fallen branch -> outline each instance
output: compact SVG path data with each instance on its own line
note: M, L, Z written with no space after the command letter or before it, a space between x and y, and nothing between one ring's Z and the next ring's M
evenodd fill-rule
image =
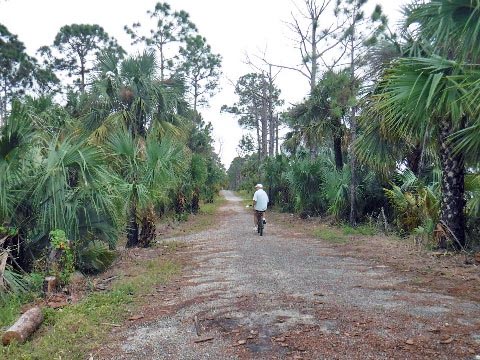
M18 269L20 272L24 274L28 274L18 263L13 255L9 252L8 253L8 254L10 258L14 264Z
M203 338L194 340L194 343L201 343L213 340L215 338L213 337L205 337L207 338Z
M200 336L200 328L197 315L194 316L194 320L196 335L199 336Z
M107 278L103 279L98 282L102 283L106 283L115 279L119 277L118 275L114 276L111 276Z
M101 323L101 325L103 325L115 327L120 327L123 325L111 323Z

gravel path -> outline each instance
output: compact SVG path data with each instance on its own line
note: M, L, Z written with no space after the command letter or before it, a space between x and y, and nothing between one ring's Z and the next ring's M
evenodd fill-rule
M183 251L191 259L176 287L166 294L161 304L172 311L160 314L156 320L129 328L118 342L107 345L112 351L111 359L369 359L475 359L480 352L480 308L478 304L426 290L420 292L405 287L406 278L387 267L335 254L335 248L317 239L294 239L283 236L281 226L268 222L264 237L259 237L252 229L252 214L243 207L240 199L230 192L224 191L228 203L221 209L222 217L217 228L193 235L171 239L189 244Z

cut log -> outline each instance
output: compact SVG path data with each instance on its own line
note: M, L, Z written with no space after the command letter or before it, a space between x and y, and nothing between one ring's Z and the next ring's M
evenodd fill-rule
M9 345L12 340L16 340L20 343L24 343L29 336L39 327L43 320L43 313L39 307L34 307L25 312L2 336L2 342L4 346Z

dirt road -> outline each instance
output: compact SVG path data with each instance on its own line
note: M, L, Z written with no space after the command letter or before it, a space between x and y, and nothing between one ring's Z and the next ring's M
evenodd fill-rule
M267 223L265 236L259 237L253 230L252 215L231 192L223 192L229 202L222 209L215 228L193 235L169 239L186 243L180 254L189 260L181 278L158 294L149 306L157 315L154 320L141 322L116 335L101 353L112 359L475 359L480 353L480 304L435 292L426 288L422 290L407 287L405 275L395 271L387 266L338 255L334 247L317 239L296 239L285 235L283 224Z

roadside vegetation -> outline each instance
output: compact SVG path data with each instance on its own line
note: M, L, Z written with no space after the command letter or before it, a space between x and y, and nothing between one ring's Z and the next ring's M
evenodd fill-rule
M84 359L92 349L101 345L113 328L122 327L129 317L136 314L138 308L148 302L148 297L156 286L164 285L180 271L180 265L160 257L139 261L135 264L129 264L128 273L119 274L121 279L115 282L110 290L102 291L92 291L78 303L66 306L61 309L44 308L45 319L41 327L30 341L22 345L14 343L7 347L2 347L2 353L6 358L17 359L47 358L56 359ZM15 311L12 315L17 315ZM15 299L12 295L11 299ZM2 307L2 311L6 308Z
M218 205L218 191L225 186L225 170L214 150L211 123L202 117L201 108L216 91L221 70L221 56L215 53L185 12L171 9L168 4L158 3L148 16L154 23L152 33L148 22L124 28L141 51L131 55L98 24L68 24L60 28L52 43L39 49L36 58L29 56L19 38L0 23L0 82L2 91L0 97L0 325L3 331L14 322L24 308L38 304L44 307L45 322L31 344L2 348L2 353L13 358L49 358L54 352L60 358L85 358L83 350L102 340L109 325L100 324L125 321L125 312L155 281L164 282L179 271L179 265L158 260L155 264L137 263L135 276L120 281L108 292L98 293L88 287L82 291L93 292L78 303L70 299L74 294L72 281L80 275L91 279L118 264L122 248L146 248L155 246L160 239L159 228L168 221L179 229L193 214L198 228L210 226L203 215L213 213ZM53 310L48 304L53 296L73 303L59 310ZM53 277L53 289L46 290L46 277ZM161 48L169 43L168 59Z
M140 309L147 304L149 297L156 295L156 289L168 285L172 278L180 274L182 269L181 264L170 257L185 246L183 242L168 240L172 237L198 232L210 228L214 221L214 215L225 200L216 195L214 202L201 207L199 213L182 222L171 219L162 236L152 247L154 251L139 258L130 259L127 252L123 252L121 258L116 259L114 265L104 273L87 276L76 273L68 286L72 293L78 299L73 303L56 308L48 305L49 298L44 299L42 274L35 273L29 274L32 284L28 291L16 293L10 292L3 295L0 310L0 327L4 327L13 323L24 308L30 304L46 304L44 311L45 321L27 344L14 344L2 348L1 354L7 358L15 359L50 358L50 354L56 354L54 358L84 359L86 354L100 346L112 329L121 328L132 318L139 315ZM107 288L97 285L102 283L106 279ZM166 224L163 222L158 222L159 229Z
M321 217L341 228L315 229L316 235L330 241L342 242L345 235L368 230L414 238L415 242L427 248L460 251L475 251L480 245L480 145L479 70L479 50L473 44L479 40L480 6L479 2L434 0L424 2L412 2L404 8L404 17L398 31L392 28L380 5L375 7L373 13L367 13L366 1L340 1L333 7L322 7L319 1L298 2L304 15L293 13L291 24L292 35L302 46L301 67L285 66L263 59L268 66L262 72L240 76L235 89L238 100L223 109L236 115L240 126L249 131L238 144L238 155L227 170L231 189L253 192L254 183L262 182L274 208L305 218ZM296 70L309 81L310 91L303 101L285 109L281 100L281 93L272 76L279 68ZM325 19L334 11L340 27L324 25L334 32L322 31L317 27L318 19ZM286 133L283 144L277 145L278 126Z
M213 226L219 190L227 186L240 192L244 206L250 205L254 184L262 181L274 208L307 219L319 216L329 221L325 226L309 229L314 236L339 245L356 236L371 236L378 232L414 238L424 248L472 252L480 246L480 69L480 2L467 0L413 2L405 8L401 29L393 30L379 5L368 15L365 0L322 1L298 0L297 9L304 15L292 14L291 28L301 50L299 67L284 65L263 58L235 82L236 101L221 108L236 117L246 132L239 143L237 155L226 172L215 151L211 119L204 119L200 110L219 89L222 59L210 46L185 11L173 10L168 3L158 3L146 13L147 23L125 24L125 30L140 51L130 55L99 24L65 24L49 45L42 46L33 58L19 38L0 23L0 328L6 329L27 305L44 304L45 322L31 343L2 348L2 355L26 359L57 354L63 358L80 358L102 340L111 324L125 321L127 312L147 293L147 288L167 281L179 271L179 265L161 258L137 262L134 275L113 282L107 292L97 293L92 283L91 294L59 311L48 306L47 277L54 277L53 294L65 300L73 294L72 281L80 272L89 279L108 270L119 261L120 249L158 247L158 242L172 234L200 231ZM311 86L303 101L286 107L275 81L278 70L296 70ZM166 251L176 251L182 244L162 243ZM317 28L333 12L336 23ZM178 226L193 218L188 227Z

